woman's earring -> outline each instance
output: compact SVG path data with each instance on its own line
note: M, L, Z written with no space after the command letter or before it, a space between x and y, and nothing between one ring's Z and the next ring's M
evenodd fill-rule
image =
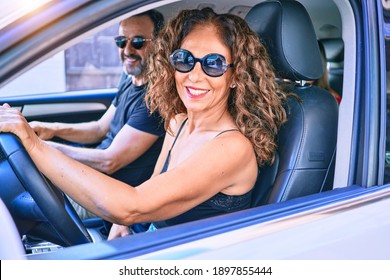
M229 87L234 88L236 87L236 84L233 84Z

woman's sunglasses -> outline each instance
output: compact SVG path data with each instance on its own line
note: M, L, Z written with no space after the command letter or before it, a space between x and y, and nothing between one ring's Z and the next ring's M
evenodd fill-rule
M222 76L226 72L228 68L233 66L233 64L227 64L225 57L219 54L213 53L207 55L200 59L194 57L192 53L187 50L183 49L177 49L172 53L170 57L170 61L174 68L178 71L184 73L190 72L195 66L196 62L200 62L202 70L209 76L213 77L217 77Z
M122 49L126 47L128 41L130 41L131 46L135 49L139 50L140 49L144 46L144 42L148 41L152 41L152 39L146 39L140 36L136 36L131 39L126 37L127 36L118 36L114 38L114 39L117 46L118 47Z

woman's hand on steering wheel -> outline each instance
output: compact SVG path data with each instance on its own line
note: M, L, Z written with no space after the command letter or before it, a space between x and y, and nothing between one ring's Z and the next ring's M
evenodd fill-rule
M0 108L0 132L8 132L14 134L19 137L21 141L27 152L31 152L37 145L40 141L39 137L35 133L29 125L27 121L19 110L15 108L11 108L10 104L4 103Z

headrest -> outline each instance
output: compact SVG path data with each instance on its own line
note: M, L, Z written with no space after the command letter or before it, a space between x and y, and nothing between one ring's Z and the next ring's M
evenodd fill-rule
M297 1L269 0L255 5L248 13L245 19L251 28L257 33L267 49L274 67L279 78L288 79L293 81L302 80L315 80L321 77L323 73L323 68L320 54L315 32L310 18L305 8Z
M340 38L329 38L325 39L320 39L319 42L323 45L325 52L326 58L328 62L334 62L338 63L343 62L344 58L344 44L342 39Z

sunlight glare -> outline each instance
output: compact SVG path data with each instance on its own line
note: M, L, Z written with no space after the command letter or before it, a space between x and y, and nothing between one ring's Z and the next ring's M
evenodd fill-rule
M19 18L28 13L38 8L51 0L22 0L14 1L4 0L0 0L0 29Z

